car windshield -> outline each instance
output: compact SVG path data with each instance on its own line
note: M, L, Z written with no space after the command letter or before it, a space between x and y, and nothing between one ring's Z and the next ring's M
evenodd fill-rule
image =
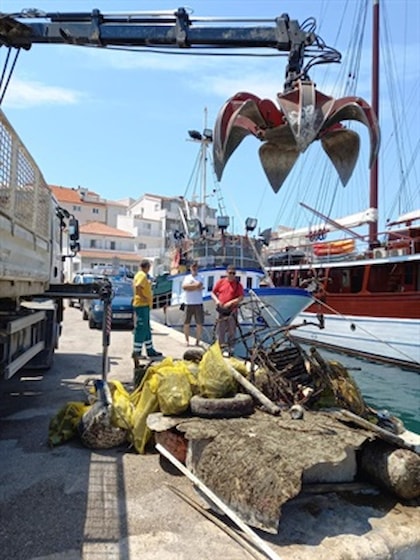
M129 283L119 283L117 284L113 284L113 289L114 295L123 296L127 296L132 297L133 295L133 289L131 284Z

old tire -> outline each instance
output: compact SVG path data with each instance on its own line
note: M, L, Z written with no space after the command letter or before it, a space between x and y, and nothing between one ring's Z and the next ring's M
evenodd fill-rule
M183 356L183 360L195 362L199 363L201 360L204 354L204 350L199 348L192 348L185 351Z
M209 418L233 418L251 415L254 410L254 405L252 397L248 394L238 393L234 397L228 398L206 398L195 395L190 399L190 407L193 414L200 417Z

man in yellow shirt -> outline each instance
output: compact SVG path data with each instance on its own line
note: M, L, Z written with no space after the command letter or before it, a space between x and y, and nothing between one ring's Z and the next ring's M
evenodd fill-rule
M162 357L162 353L158 352L153 348L150 321L150 309L152 308L153 298L151 283L149 276L150 262L146 259L141 261L140 265L140 269L136 274L133 281L133 290L134 292L133 305L136 316L136 323L134 333L134 342L133 355L137 357L141 357L142 348L144 343L146 350L147 357L157 358Z

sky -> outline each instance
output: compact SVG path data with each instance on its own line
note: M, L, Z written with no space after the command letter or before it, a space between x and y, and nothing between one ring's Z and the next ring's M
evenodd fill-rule
M207 112L207 127L213 128L218 112L228 98L241 90L274 100L283 87L287 60L284 56L255 56L276 51L245 50L240 57L196 55L192 49L173 54L115 51L66 45L35 45L30 50L21 52L2 104L3 110L38 164L48 184L85 187L108 199L138 198L145 193L191 197L198 194L192 174L200 146L189 140L188 129L203 130ZM300 158L279 192L275 194L267 181L258 157L259 141L251 136L245 139L229 160L219 186L210 170L207 182L208 203L216 208L221 199L223 211L230 216L233 229L240 233L246 217L257 217L260 229L285 225L291 227L306 227L320 221L311 212L302 208L300 201L335 219L368 207L368 167L369 139L364 126L351 124L362 136L359 164L345 189L338 182L336 173L318 144L310 146ZM416 0L381 0L381 8L389 23L382 32L384 56L381 69L394 70L393 92L381 94L380 209L381 225L403 212L420 208L420 168L418 159L420 120L420 32L420 2ZM355 93L370 102L370 60L371 0L196 0L186 5L196 17L274 18L284 13L301 23L309 17L316 18L318 33L327 45L337 48L343 55L343 63L315 66L309 74L323 93L337 97L343 96L343 86L350 81ZM183 3L170 4L166 1L116 0L38 0L30 5L46 12L90 11L96 7L103 13L166 10L172 12ZM366 5L367 38L361 46L357 81L348 79L358 32L363 26L359 17ZM19 0L0 0L0 12L15 13L29 7ZM393 118L401 125L398 133L394 133ZM0 50L1 63L5 61L7 48Z

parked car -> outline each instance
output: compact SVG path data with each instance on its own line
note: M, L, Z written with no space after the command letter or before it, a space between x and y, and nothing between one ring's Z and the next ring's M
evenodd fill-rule
M79 307L82 313L83 320L89 320L89 313L92 306L96 299L86 298L79 301ZM119 283L129 283L131 287L132 280L125 276L105 274L103 274L99 274L96 276L100 276L101 279L105 279L109 281L112 285Z
M87 284L97 282L104 280L105 276L101 274L97 274L90 271L82 271L77 273L73 279L72 283L77 284ZM79 308L82 309L82 300L79 298L69 298L69 307L74 307L76 304L79 305Z
M133 328L134 324L134 312L132 304L133 294L132 282L123 281L125 282L112 282L112 298L111 300L112 326L124 326L128 328ZM90 329L98 328L102 328L104 302L99 299L90 300L89 309L86 311Z

